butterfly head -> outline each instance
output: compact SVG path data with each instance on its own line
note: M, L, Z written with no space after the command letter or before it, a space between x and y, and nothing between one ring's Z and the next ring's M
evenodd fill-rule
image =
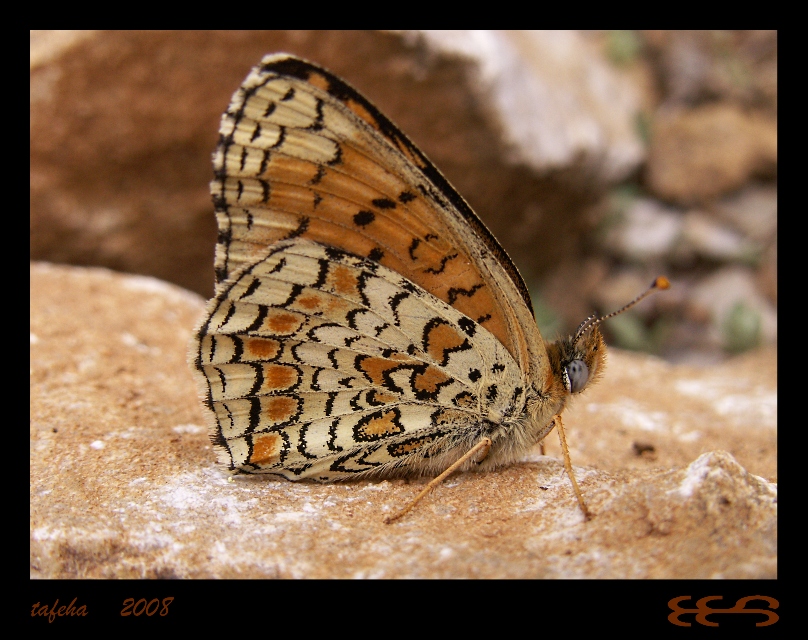
M557 341L548 346L548 353L556 379L561 381L567 394L573 394L582 392L590 382L595 381L603 369L605 362L605 345L602 334L597 324L598 316L590 316L579 327L574 335Z
M657 289L666 289L671 285L666 277L658 277L645 292L620 309L604 316L592 315L580 324L574 335L548 345L548 355L556 380L560 380L567 394L580 393L602 373L605 362L606 352L605 345L599 326L602 322L627 310Z

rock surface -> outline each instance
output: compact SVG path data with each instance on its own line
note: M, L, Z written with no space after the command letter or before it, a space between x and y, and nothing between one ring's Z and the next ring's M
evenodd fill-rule
M564 472L555 435L548 437L546 457L533 452L523 462L492 473L453 476L401 522L385 526L383 517L407 503L423 485L423 480L316 485L244 476L231 479L215 463L186 356L188 341L205 305L199 296L151 278L116 274L103 270L34 263L31 269L31 338L30 559L33 578L402 578L772 578L777 576L776 434L777 374L775 350L759 350L714 367L699 369L612 350L604 379L564 414L573 463L594 518L585 523Z

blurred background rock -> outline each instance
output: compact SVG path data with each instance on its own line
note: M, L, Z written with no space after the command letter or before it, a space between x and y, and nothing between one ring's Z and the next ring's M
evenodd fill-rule
M673 288L606 324L611 344L656 353L677 362L710 363L752 348L776 343L777 263L777 32L761 31L32 31L30 70L31 258L58 263L103 266L125 272L152 275L209 296L212 292L215 225L208 189L220 115L250 68L267 52L287 51L324 65L359 89L419 145L475 209L511 255L534 293L537 316L546 338L572 329L592 311L608 312L624 304L661 273L671 278Z

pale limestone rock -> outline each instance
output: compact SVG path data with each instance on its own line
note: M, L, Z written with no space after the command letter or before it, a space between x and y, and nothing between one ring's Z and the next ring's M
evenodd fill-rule
M654 358L612 351L604 378L563 414L574 465L594 518L585 523L564 472L554 434L547 439L547 457L535 452L520 463L492 473L454 476L400 523L385 526L381 518L409 501L423 483L374 482L322 485L244 476L233 479L216 466L186 356L188 341L205 305L200 297L156 280L105 271L34 263L31 269L31 396L30 531L31 576L35 578L199 578L502 577L701 578L772 578L777 576L776 481L777 374L775 350L761 350L712 368L673 366Z

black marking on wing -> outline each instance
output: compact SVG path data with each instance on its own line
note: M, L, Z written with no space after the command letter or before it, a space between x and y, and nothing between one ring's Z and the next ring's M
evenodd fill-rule
M417 259L414 253L417 248L421 242L421 238L414 237L408 249L410 257L413 261Z
M339 144L336 147L336 153L335 157L325 163L331 166L335 166L340 164L342 160L342 148Z
M221 385L223 397L227 390L227 382L226 377L223 371L218 367L214 367L214 370L219 377L219 381Z
M463 317L457 322L460 327L468 336L473 337L476 332L476 324L470 319L466 317Z
M245 332L251 332L256 331L260 328L264 321L268 313L268 307L263 305L257 305L259 311L253 323L244 329Z
M261 403L260 398L254 396L246 398L250 404L249 417L249 425L245 433L253 433L260 423L261 409Z
M445 269L446 265L449 261L458 257L458 253L453 254L444 256L441 261L440 266L436 269L431 267L426 269L427 272L434 274L438 274L442 273Z
M310 329L306 334L307 337L310 341L318 343L322 343L322 341L316 334L319 330L331 327L336 327L342 329L342 325L334 322L326 322Z
M276 306L280 307L287 308L294 303L296 299L301 293L304 289L304 285L297 283L292 285L291 290L287 299L287 300L276 305Z
M261 163L259 168L258 175L262 175L266 172L271 156L269 149L264 149Z
M398 308L401 303L406 299L410 297L410 293L402 291L396 294L390 298L389 303L390 310L394 317L394 322L396 327L401 327L401 321L398 312Z
M249 363L249 365L253 370L255 376L255 380L253 385L247 395L250 396L254 396L257 394L264 382L264 375L263 366L259 364Z
M284 255L268 273L272 274L273 273L278 273L283 270L286 266L287 262L286 263L286 258Z
M359 401L364 392L359 393L354 395L350 397L349 402L350 407L356 412L360 412L364 410L364 407L359 404Z
M337 347L328 352L327 356L328 360L332 363L333 369L339 369L339 364L336 358L336 354L338 351Z
M353 216L353 221L357 226L364 227L373 222L375 218L375 214L373 212L365 210L361 210Z
M223 320L220 326L225 326L230 319L232 318L236 311L235 306L235 304L230 303L230 307L228 309L224 319Z
M328 439L326 440L326 444L327 448L331 451L338 452L342 452L344 448L335 444L339 422L339 420L335 418L332 422L328 430Z
M450 305L454 303L459 296L469 297L473 296L475 292L483 287L483 285L479 283L473 286L469 289L455 288L450 288L447 293L447 300Z
M358 331L358 327L356 323L356 316L359 314L364 314L370 312L366 309L362 308L355 308L346 313L346 318L348 326L352 329Z
M321 368L316 368L313 373L311 378L310 387L312 391L322 391L319 383L319 376L323 369Z
M325 416L330 416L333 410L334 402L338 395L338 392L332 391L333 392L328 392L327 397L328 395L325 405L324 410Z
M302 423L298 432L298 436L299 440L297 448L298 452L307 459L316 460L319 456L309 453L307 450L306 433L310 426L310 423Z
M299 223L297 228L289 232L282 240L289 240L297 237L305 233L309 226L310 222L310 218L306 216L300 216Z
M331 246L326 246L325 249L327 255L330 260L334 262L339 262L344 261L346 256L351 255L335 247Z
M243 356L244 350L244 344L242 339L238 335L233 335L231 338L234 346L233 353L231 357L228 362L233 363L241 361Z
M244 298L248 297L254 293L259 289L261 285L261 281L257 278L253 278L252 282L250 284L245 291L239 298L239 300L243 300Z
M461 407L466 407L471 404L476 402L475 396L467 391L462 391L456 395L453 399L453 405Z
M319 269L318 271L318 275L315 281L311 286L311 288L316 289L322 289L326 281L328 275L330 263L325 259L317 259Z
M279 131L278 140L269 148L278 148L283 145L285 141L286 133L286 126L279 126Z
M310 182L311 185L315 185L319 183L325 175L326 171L325 167L319 164L317 172Z
M375 277L374 274L364 271L360 271L357 277L357 283L356 288L359 294L363 306L371 309L371 304L365 293L365 289L367 285L368 280Z
M307 128L312 131L318 131L324 128L324 113L323 109L324 105L323 101L317 97L315 109L317 116L313 123Z
M397 205L394 201L387 198L372 199L372 204L376 207L380 209L395 209Z
M212 198L214 206L216 212L224 213L228 213L229 209L224 192L224 186L222 185L219 193L215 194ZM223 173L220 182L224 182L224 175ZM219 234L223 233L220 228ZM229 235L229 228L227 232Z

